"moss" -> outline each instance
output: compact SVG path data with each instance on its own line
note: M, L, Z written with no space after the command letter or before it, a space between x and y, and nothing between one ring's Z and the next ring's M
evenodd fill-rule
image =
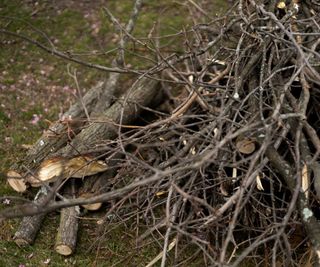
M0 109L0 123L2 127L1 128L5 126L5 124L9 123L10 122L10 118L5 114L5 112Z

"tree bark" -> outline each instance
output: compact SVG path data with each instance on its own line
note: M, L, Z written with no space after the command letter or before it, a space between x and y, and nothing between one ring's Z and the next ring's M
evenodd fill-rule
M15 234L13 238L15 242L18 246L24 246L29 245L33 243L37 234L46 215L45 213L41 213L41 214L33 216L28 216L24 217L20 224L18 229ZM47 190L43 187L38 193L35 198L34 202L37 204L40 204L47 199Z
M85 182L83 186L80 190L78 196L81 198L89 198L96 195L100 193L100 194L107 191L110 185L110 179L114 177L115 171L106 171L106 172L99 174L94 175L87 178L86 178ZM99 202L97 203L93 203L85 205L82 205L83 208L93 211L101 208L102 204L103 203Z
M101 117L96 119L96 122L91 124L80 132L70 143L55 153L49 158L43 162L35 175L30 175L25 179L30 183L37 186L41 185L41 181L46 182L53 182L59 175L63 179L70 177L82 178L86 176L105 171L106 167L103 161L97 161L93 153L88 156L88 151L92 151L103 142L107 140L113 140L118 134L119 126L132 123L140 115L143 106L149 106L154 100L159 92L159 82L154 80L150 80L144 78L137 83L131 90L112 105L112 106L102 113Z
M78 218L80 211L78 206L72 206L74 207L62 208L60 215L60 223L56 239L55 249L57 253L66 256L71 255L74 251L76 247L78 228ZM64 194L66 197L73 198L75 197L74 180L69 181L64 190Z
M139 115L142 109L141 106L149 106L159 91L159 82L151 79L143 78L128 92L105 111L101 111L102 115L98 118L96 118L99 122L91 124L88 128L84 129L73 139L71 143L61 149L53 155L66 157L75 156L81 154L85 154L101 143L102 140L112 140L117 136L119 127L123 124L123 125L132 123Z
M73 207L65 208L61 210L60 224L56 239L56 243L55 248L56 252L62 255L66 256L71 255L74 251L76 246L78 227L79 206L75 206Z
M63 114L63 118L66 118L66 121L57 121L52 124L47 131L44 132L42 136L38 139L31 149L27 152L26 156L19 162L17 162L11 166L8 177L11 177L10 173L15 173L18 178L18 183L21 184L21 177L24 178L29 173L34 173L44 159L64 146L65 146L70 137L72 137L68 131L72 131L72 135L76 134L80 131L86 120L86 110L89 114L94 107L102 92L103 88L103 83L101 82L87 92L83 99L82 103L78 102L71 106L67 112ZM20 184L19 188L24 188ZM108 90L107 86L104 90ZM19 192L26 191L24 190Z

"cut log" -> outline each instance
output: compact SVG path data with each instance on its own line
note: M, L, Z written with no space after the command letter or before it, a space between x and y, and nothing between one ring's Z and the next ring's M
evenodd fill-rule
M84 181L84 186L80 189L79 193L79 197L84 198L90 198L106 192L109 190L112 185L112 178L116 175L117 171L115 167L102 173L89 177ZM101 208L102 204L103 203L99 202L97 203L82 205L83 208L93 211Z
M78 178L82 178L86 176L92 175L107 170L108 166L104 161L98 160L91 156L85 156L85 155L68 159L66 158L58 157L52 158L43 162L40 166L37 175L31 176L32 175L27 176L26 181L30 183L34 187L41 186L44 182L53 181L57 177L61 177L62 180L69 177Z
M15 191L20 192L25 192L27 188L26 182L20 174L12 170L7 173L7 180L9 184Z
M103 119L104 123L94 123L77 135L73 142L56 153L52 158L61 158L61 163L65 164L66 160L71 160L74 158L79 157L79 153L87 154L85 152L92 149L95 145L103 140L116 138L119 123L128 124L132 122L137 118L141 111L143 106L148 106L159 92L158 88L159 82L152 80L142 79L131 91L130 95L124 96L116 102L108 109L104 113ZM57 131L62 134L59 138L47 139L39 139L35 146L28 154L21 165L16 164L12 167L12 171L19 170L22 174L25 170L20 166L24 166L28 169L34 171L40 164L41 160L45 158L52 152L56 151L58 147L62 146L67 142L68 138L65 134L65 129L62 124L57 123ZM32 244L44 218L44 214L24 218L14 238L17 244ZM74 250L74 230L69 233L71 235L64 238L62 234L67 227L63 227L59 232L56 250L60 253L66 255ZM71 220L75 220L74 214L78 214L74 207L63 211L61 224L65 224ZM69 173L77 173L80 167L74 168L74 164L68 163L69 168L68 175L73 175ZM55 180L56 176L46 180L46 182L51 182ZM40 169L35 173L45 173L45 169ZM77 115L82 114L80 106ZM42 166L48 166L45 160ZM31 175L29 175L29 179L32 180ZM81 167L85 168L86 163ZM63 143L60 138L64 139ZM70 247L69 251L66 247Z
M85 179L83 185L79 191L78 196L82 198L89 198L107 192L110 188L112 186L113 180L112 178L116 176L119 164L123 157L123 155L119 153L115 153L117 154L111 156L107 161L107 166L108 164L109 169L102 173L97 174L89 177ZM93 211L101 208L102 204L100 201L99 203L94 203L81 206L84 208Z
M24 217L20 224L18 229L14 235L13 239L15 243L19 246L24 246L29 245L33 243L38 232L44 219L46 214L45 213L41 213L41 214L34 216L30 216ZM47 199L47 191L45 187L43 187L36 196L34 201L36 204L40 204Z
M35 175L30 175L25 179L33 184L39 185L42 182L53 182L58 178L57 174L63 174L62 178L65 179L69 177L82 177L90 175L106 170L107 166L100 161L96 161L90 165L92 161L83 160L88 151L92 151L95 147L104 141L114 139L117 135L120 124L130 124L137 118L142 110L142 107L150 105L159 93L159 82L154 80L146 79L142 79L130 90L130 92L122 97L103 113L103 116L99 119L97 123L93 123L82 131L73 139L71 143L61 149L49 159L45 160L37 171ZM84 174L78 171L82 169L86 170ZM68 171L62 166L67 166ZM73 164L75 162L80 164ZM52 164L54 161L54 167Z
M124 125L134 122L140 114L143 106L148 106L152 103L159 91L160 84L158 81L145 78L143 78L127 93L117 101L109 108L103 112L99 118L96 118L97 122L84 129L73 139L71 143L59 150L55 155L56 156L68 157L86 154L88 150L92 150L103 141L108 140L113 140L118 134L118 130L122 123Z
M78 228L78 218L80 211L78 206L72 206L74 207L62 208L60 215L60 223L56 239L55 249L57 253L66 256L71 255L74 251L76 247ZM63 191L65 197L71 198L75 198L74 180L72 180L67 182Z
M60 224L56 239L56 243L55 248L56 252L62 255L66 256L71 255L74 251L76 247L76 246L78 227L79 206L75 206L73 207L65 208L61 210Z
M11 180L8 180L9 184L13 187L14 190L19 190L21 186L21 182L10 178L10 175L13 171L21 177L25 177L25 172L33 173L39 166L44 159L48 157L48 155L54 153L62 147L66 145L67 141L72 137L68 132L72 131L73 134L77 134L82 128L86 121L86 112L90 112L93 108L98 100L103 90L107 90L108 88L103 88L103 83L101 82L87 92L83 99L82 103L78 102L70 107L70 109L61 116L67 120L60 120L52 124L47 131L45 131L42 135L28 152L21 162L18 162L11 166L8 176ZM17 182L19 185L15 186Z

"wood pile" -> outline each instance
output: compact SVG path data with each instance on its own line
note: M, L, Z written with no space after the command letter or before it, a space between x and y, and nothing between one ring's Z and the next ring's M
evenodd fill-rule
M240 0L222 17L194 25L186 32L185 53L178 55L167 55L158 50L158 63L141 74L121 97L114 98L114 90L120 86L118 82L119 73L111 73L109 79L93 88L64 115L65 120L55 122L36 143L23 160L12 166L8 173L8 182L17 192L25 192L30 187L41 187L32 205L28 204L0 212L3 218L24 217L14 237L16 243L20 245L32 243L46 213L61 208L61 220L55 247L57 252L68 256L75 250L80 206L89 210L97 210L105 203L113 202L112 207L107 213L116 212L119 217L126 218L133 212L142 216L148 229L138 240L162 232L157 241L164 245L158 258L165 267L169 250L176 246L175 260L179 260L179 251L183 251L191 241L203 252L208 265L237 266L251 255L256 266L262 263L296 265L301 259L301 248L313 263L320 263L320 225L319 221L320 167L318 159L320 152L319 126L320 78L320 5L315 1L246 1ZM294 246L291 241L297 233L297 225L302 226L306 239L299 240L299 246ZM193 12L207 13L202 9L196 5Z

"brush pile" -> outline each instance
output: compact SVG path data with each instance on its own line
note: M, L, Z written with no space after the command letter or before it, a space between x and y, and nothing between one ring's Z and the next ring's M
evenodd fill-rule
M114 94L115 88L119 87L118 78L121 71L111 73L109 79L93 88L76 104L40 138L24 159L12 167L8 174L8 181L16 191L25 191L30 186L42 186L34 202L0 212L2 217L25 216L14 238L18 244L32 243L46 213L61 208L61 222L55 249L63 255L71 255L76 245L79 206L95 211L105 204L107 212L99 227L108 227L110 214L115 214L120 221L146 225L148 230L138 237L139 241L152 236L162 247L162 251L149 266L160 260L162 266L178 264L188 246L196 247L194 256L203 253L206 263L211 266L238 266L245 258L257 266L293 266L319 263L320 243L319 203L320 199L320 164L318 160L320 149L319 129L320 123L319 103L320 99L320 7L317 1L266 1L240 0L221 18L212 19L202 8L195 4L195 13L207 19L207 23L198 23L180 34L185 36L183 53L169 55L158 47L144 46L152 53L156 53L158 61L146 71L130 71L140 75L122 97ZM124 70L120 52L113 69ZM129 33L132 29L128 28L126 38L133 38ZM175 246L175 252L169 252Z

